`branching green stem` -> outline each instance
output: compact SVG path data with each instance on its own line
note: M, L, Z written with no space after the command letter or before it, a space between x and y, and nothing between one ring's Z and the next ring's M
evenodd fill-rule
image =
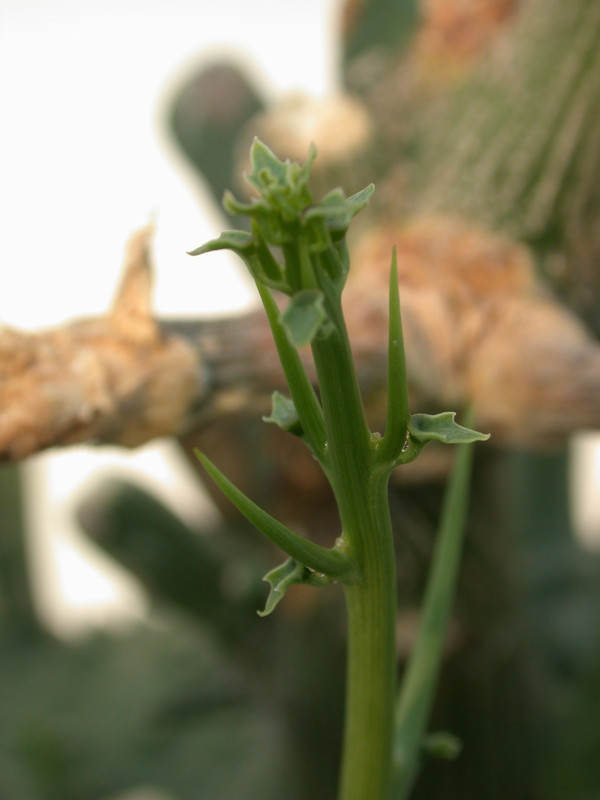
M211 477L247 519L293 559L266 576L273 588L264 612L271 612L291 582L306 581L305 569L321 574L307 576L316 584L338 579L343 585L347 607L348 653L346 709L342 765L338 800L389 800L391 788L396 682L396 563L387 493L389 475L396 465L413 459L430 440L456 444L488 437L455 424L453 413L409 415L406 372L395 252L390 273L388 361L388 412L384 437L376 442L367 424L341 305L341 295L349 266L345 235L352 219L368 202L373 185L347 199L339 188L315 204L307 182L314 149L305 166L279 160L267 147L255 139L251 152L252 172L246 177L261 196L245 205L228 196L226 207L251 218L252 233L231 230L192 252L198 254L227 247L244 260L256 282L268 318L292 399L275 394L272 416L265 419L301 436L317 458L332 486L338 506L342 532L335 547L328 550L291 531L248 499L203 455L198 456ZM427 590L423 622L399 701L395 740L396 787L399 800L406 798L415 776L440 663L445 630L457 575L467 494L471 451L463 447L447 498L437 552ZM296 348L310 342L321 396L319 401ZM291 298L282 316L267 286L281 290ZM280 264L269 248L282 248L285 264Z

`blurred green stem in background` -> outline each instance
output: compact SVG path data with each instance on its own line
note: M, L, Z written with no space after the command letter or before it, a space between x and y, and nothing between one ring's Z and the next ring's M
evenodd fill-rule
M451 735L426 736L426 728L430 714L442 661L444 645L459 572L465 529L473 454L473 447L461 446L445 495L437 542L422 608L419 631L408 661L397 702L394 738L394 800L406 800L417 777L423 750L442 757L453 757L459 753L460 745ZM469 413L469 424L473 417Z
M0 626L11 630L24 631L39 627L35 616L29 584L22 504L22 494L21 467L16 464L0 465Z

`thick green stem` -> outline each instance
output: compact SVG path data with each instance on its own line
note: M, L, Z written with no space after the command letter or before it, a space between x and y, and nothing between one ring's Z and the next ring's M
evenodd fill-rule
M344 323L338 306L330 310L335 329L325 338L316 338L312 346L318 376L327 433L329 474L339 507L343 538L359 571L358 580L345 585L348 619L348 659L345 730L339 800L387 800L390 791L395 683L395 643L396 587L394 547L387 497L387 476L375 465L374 452L363 409Z
M348 652L345 729L339 800L387 800L390 792L394 699L396 687L395 625L396 615L396 583L394 550L387 504L386 485L372 488L363 512L364 520L361 530L362 581L346 586L345 593L347 606Z
M334 323L333 330L324 338L317 337L311 344L317 374L326 429L328 460L330 467L330 479L338 503L343 533L350 545L357 546L358 542L352 540L352 529L356 518L354 513L355 499L363 496L371 468L372 449L370 445L370 434L366 421L361 397L339 299L335 298L335 306L329 298L328 316Z

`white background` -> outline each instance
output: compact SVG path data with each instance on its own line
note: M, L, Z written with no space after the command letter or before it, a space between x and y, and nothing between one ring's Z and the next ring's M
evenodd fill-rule
M158 314L207 314L218 308L242 308L252 297L247 284L235 280L236 267L220 253L192 260L184 252L219 233L221 214L201 192L166 133L165 110L175 90L195 66L226 54L246 67L271 99L296 88L323 97L335 84L336 58L332 41L339 4L333 0L194 0L0 0L0 323L35 329L58 324L71 317L102 313L109 304L118 279L125 242L134 229L156 219L156 307ZM81 448L35 457L25 467L34 580L41 612L55 631L74 634L89 624L144 612L144 599L136 584L114 569L79 536L72 518L73 499L89 488L91 477L109 469L132 470L190 520L205 512L196 482L170 442L162 442L134 453Z

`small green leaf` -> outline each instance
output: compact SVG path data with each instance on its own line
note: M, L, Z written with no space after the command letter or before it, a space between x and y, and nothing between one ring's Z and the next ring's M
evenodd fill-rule
M329 230L346 232L353 218L367 205L374 190L375 185L371 184L347 199L340 188L333 189L315 205L308 209L305 214L305 220L323 218Z
M268 209L265 203L261 199L253 198L251 203L245 203L238 200L231 191L226 190L224 194L222 203L223 207L228 213L249 216L268 213Z
M465 444L489 439L490 435L478 432L462 426L455 422L455 412L444 412L436 415L422 414L416 414L409 416L408 429L412 438L418 442L424 444L431 441L437 441L447 444Z
M371 197L375 191L375 187L373 183L371 183L348 198L348 201L352 203L356 209L355 214L357 213L368 205Z
M303 193L307 186L309 179L312 165L316 158L318 153L316 145L312 142L309 147L308 156L306 162L301 165L293 161L289 169L288 180L295 188L301 188ZM312 203L312 196L309 191L307 196Z
M252 173L246 176L254 186L260 189L252 178L258 179L262 175L269 174L280 183L285 182L288 172L288 163L280 161L270 149L265 144L255 137L250 152L250 158L252 169Z
M283 430L291 433L295 435L302 435L302 429L294 402L289 398L274 390L272 397L272 411L270 416L263 416L263 421L269 423L275 424Z
M314 586L330 585L333 579L311 570L293 558L290 558L283 563L266 574L264 578L271 586L264 610L258 612L259 616L266 616L272 613L283 597L288 588L293 584L302 584Z
M277 280L271 280L264 274L252 234L245 231L232 230L223 232L217 239L212 240L188 253L194 256L218 250L230 250L243 260L254 280L263 279L275 288L281 288Z
M460 755L462 748L462 743L460 739L454 735L448 732L443 731L432 733L426 736L422 746L425 756L447 760L454 760Z
M306 567L294 559L289 558L284 563L273 569L264 576L264 580L270 584L270 591L263 611L257 613L262 617L270 615L282 599L289 586L295 583L302 583L305 575L307 571Z
M261 197L256 203L256 207L242 209L239 203L228 196L226 200L228 206L237 207L239 213L258 214L257 208L262 204L264 209L280 218L284 226L295 223L303 211L313 203L312 195L308 187L309 173L316 154L316 149L311 147L307 161L304 165L288 160L280 161L267 146L255 138L251 151L252 172L245 175L246 180L255 188ZM264 236L271 241L267 231Z
M201 255L208 252L226 249L244 255L253 251L254 247L253 240L253 236L248 232L236 230L222 232L218 238L211 240L203 245L187 253L192 256Z
M290 342L287 334L281 323L279 309L269 290L258 282L257 287L267 315L281 363L292 398L300 419L305 440L322 465L324 460L326 436L323 414L319 401L297 350Z
M287 307L281 315L281 323L285 330L291 343L296 347L301 347L311 342L319 332L327 324L328 319L324 304L324 295L319 289L305 289L293 295Z

